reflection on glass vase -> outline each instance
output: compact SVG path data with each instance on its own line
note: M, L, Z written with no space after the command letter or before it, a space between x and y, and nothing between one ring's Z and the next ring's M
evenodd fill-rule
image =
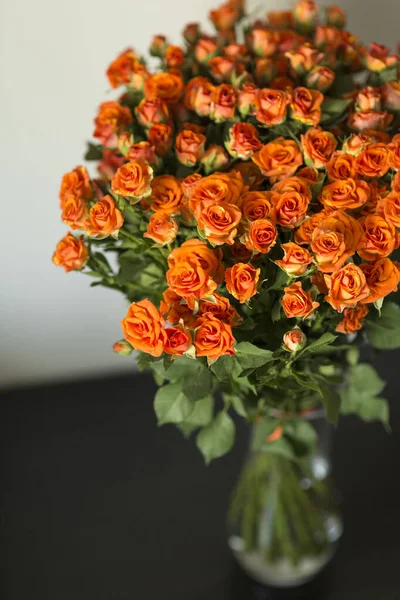
M284 414L286 438L280 437L280 427L271 434L265 419L254 426L250 449L232 497L228 517L229 545L240 565L247 574L259 583L279 588L299 586L312 580L332 558L343 530L342 520L339 513L337 497L332 484L330 451L331 447L332 426L326 421L323 410L314 410L299 418ZM304 444L303 458L295 460L289 451L288 442L291 429L294 433L290 443ZM299 455L303 449L297 448Z

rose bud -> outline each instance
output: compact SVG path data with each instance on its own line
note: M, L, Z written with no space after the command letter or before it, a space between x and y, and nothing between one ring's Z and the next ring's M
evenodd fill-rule
M199 76L194 78L188 82L185 92L185 97L184 102L187 109L194 111L200 116L209 116L211 108L212 95L214 90L214 86L207 78Z
M324 26L320 25L316 29L314 37L314 44L317 48L321 49L325 49L334 50L340 46L342 47L343 43L343 37L341 32L335 27L328 26Z
M194 53L196 59L199 63L206 64L212 58L218 54L218 47L215 38L208 36L202 36L198 41L195 47Z
M355 106L356 111L365 112L378 112L382 110L381 105L381 93L380 88L376 88L368 86L356 95Z
M276 29L289 29L293 27L293 17L291 11L285 11L282 10L278 11L271 11L267 13L267 18L268 24L272 27Z
M149 52L151 56L160 57L161 59L164 55L167 47L167 41L165 36L161 35L155 35L152 40L150 45Z
M148 140L151 146L154 146L156 154L159 156L162 156L168 152L172 145L172 127L168 124L158 123L151 126L148 133Z
M239 12L237 7L231 2L226 2L228 3L222 5L218 8L209 12L209 17L216 29L223 32L232 30L239 16Z
M284 91L266 88L259 90L254 101L255 107L255 114L257 121L269 127L274 125L278 125L284 122L287 116L287 107L290 103L291 99L290 95Z
M84 241L84 237L75 238L71 232L68 232L64 238L58 243L52 258L52 262L56 265L64 268L65 272L69 272L73 270L81 270L85 265L89 257L89 253Z
M313 69L324 58L324 54L312 47L308 44L304 44L299 48L291 50L285 53L286 58L289 60L292 73L298 76L302 76Z
M147 230L144 234L144 237L151 239L160 247L170 243L175 240L178 230L177 222L168 214L163 212L156 212L151 215Z
M271 80L275 77L277 73L276 60L269 58L255 58L255 76L257 84L261 87L268 85Z
M277 48L278 38L277 33L266 28L262 27L254 27L247 35L246 40L251 52L255 55L261 57L270 57L274 55Z
M179 46L173 45L169 45L166 49L164 57L165 63L168 68L177 68L181 66L184 60L184 55L183 51Z
M210 118L218 123L234 118L237 96L237 91L234 86L227 84L221 84L215 88L212 94Z
M307 338L300 328L294 328L286 333L283 337L284 346L283 344L284 349L290 352L296 352L304 348L307 342Z
M245 83L239 92L237 104L238 109L241 116L244 118L255 113L255 100L257 96L259 88L255 84L251 83Z
M384 84L382 88L382 93L384 108L391 111L400 111L400 83L396 81L391 81Z
M144 97L137 106L135 110L136 117L139 123L144 127L151 127L151 125L158 123L167 123L169 120L169 111L167 106L160 98L154 97Z
M339 6L334 5L326 7L326 19L327 25L342 29L344 28L346 22L345 13Z
M315 89L323 93L327 92L332 85L334 81L335 77L335 72L330 68L325 66L317 65L307 74L306 79L306 85L308 88Z
M201 158L203 156L206 138L205 135L190 130L184 129L176 136L175 147L176 155L180 163L186 166L191 167L195 165Z
M223 147L216 144L213 144L207 148L207 149L201 160L201 164L203 167L205 174L208 175L216 171L220 171L224 169L229 163L229 158L225 152Z
M155 153L155 146L151 146L149 142L143 141L138 143L134 144L130 147L128 152L127 157L130 161L142 160L147 162L150 164L156 164L160 161Z
M317 21L318 14L318 10L316 4L313 0L301 0L295 3L294 7L292 12L296 27L303 33L310 32L315 29Z
M182 33L183 36L185 40L188 44L192 45L196 43L200 37L201 34L200 25L199 23L188 23L185 27Z
M113 344L113 348L114 352L115 352L122 356L128 356L133 352L133 348L132 347L125 339L121 339Z
M231 78L237 64L235 60L230 58L218 56L209 60L210 71L214 79L218 82L222 82L224 81L229 82Z
M399 62L397 56L393 55L389 55L390 50L386 46L377 44L371 41L369 50L365 56L365 64L368 69L374 72L378 73L388 68L393 67Z
M251 157L253 153L261 149L262 143L259 139L257 129L250 123L239 122L230 128L229 133L229 139L226 141L225 146L229 153L234 159L239 158L242 160L247 160Z

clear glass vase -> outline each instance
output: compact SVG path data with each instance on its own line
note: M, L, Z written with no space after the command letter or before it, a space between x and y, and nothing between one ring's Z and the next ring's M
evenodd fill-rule
M263 422L254 425L249 451L231 500L231 504L228 516L228 543L241 568L253 579L262 584L277 588L284 588L300 586L314 579L332 558L343 530L343 526L338 505L338 497L333 486L331 472L331 453L332 427L326 420L323 410L314 410L299 418L311 424L316 436L316 442L312 453L300 460L295 461L274 447L274 441L260 447L256 440L263 437Z

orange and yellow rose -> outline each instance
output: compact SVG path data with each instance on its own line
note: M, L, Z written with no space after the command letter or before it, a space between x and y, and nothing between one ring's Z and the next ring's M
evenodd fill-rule
M167 354L177 356L182 356L192 347L192 336L190 330L184 325L179 324L174 326L170 326L165 329L165 339L163 349Z
M121 325L125 339L131 344L134 349L148 353L155 357L159 357L163 352L166 339L165 330L165 320L158 309L154 305L151 301L145 299L138 302L133 302L129 308L126 317L121 321Z
M306 134L301 136L302 146L306 165L319 169L324 168L333 154L337 146L337 141L335 137L332 133L323 130L319 127L313 127L308 130Z
M274 205L274 209L272 215L280 226L292 229L300 224L306 217L310 199L308 195L293 191L288 191L281 194L274 194L271 199Z
M258 219L251 222L243 237L243 240L247 249L253 252L265 254L269 252L276 243L278 232L275 224L270 218L265 218L263 219Z
M129 199L130 203L133 204L138 202L143 198L149 196L151 192L151 183L153 175L153 169L145 162L141 160L136 160L138 161L129 162L120 167L112 179L111 187L113 192Z
M63 239L58 243L52 258L52 262L56 265L64 268L65 272L69 272L75 270L81 270L85 265L88 259L89 255L88 249L85 244L83 236L77 238L69 231Z
M170 268L182 262L188 262L195 265L197 264L201 266L203 270L219 284L224 280L224 267L222 261L222 252L220 248L211 249L206 243L196 238L193 238L184 242L180 247L174 249L168 256L168 264Z
M358 266L353 263L347 263L340 269L331 275L325 275L324 277L328 290L328 294L325 299L335 310L341 313L347 308L353 308L360 302L366 298L369 294L369 290L365 276L362 270Z
M304 274L309 266L313 261L312 257L307 249L300 246L293 242L283 243L281 247L285 253L283 259L274 261L278 266L289 275L297 277L304 275Z
M168 105L173 105L179 102L180 99L184 90L184 83L182 73L176 69L171 69L167 72L160 72L150 75L145 82L144 91L146 96L159 98Z
M144 234L144 237L153 240L157 245L162 246L169 244L175 240L178 230L178 226L175 220L168 213L162 212L156 212L151 215L147 228L147 230Z
M225 275L225 280L227 289L230 294L241 303L246 302L257 293L257 289L260 273L260 269L256 269L249 263L236 263L234 266L227 269Z
M177 135L175 142L175 147L176 155L180 163L188 167L195 166L197 162L201 159L204 153L206 138L204 134L185 129Z
M232 333L232 329L230 325L222 321L211 314L208 313L198 319L196 326L194 337L194 344L197 357L206 356L211 362L224 355L235 355L234 347L235 339Z
M365 181L349 178L342 180L336 180L329 183L322 189L319 199L325 208L342 209L354 209L363 206L370 198L371 191L369 186Z
M116 233L122 227L124 220L122 213L120 211L116 206L114 199L110 195L105 195L102 199L94 204L91 208L89 213L89 217L84 225L86 233L90 236L95 236L103 238Z
M211 199L209 200L204 200L197 204L195 209L194 214L199 230L202 234L212 245L217 246L224 244L232 244L237 234L237 227L242 217L241 211L233 204L217 202ZM193 200L194 193L190 199Z
M95 126L93 136L99 140L103 145L112 147L117 145L117 135L132 123L132 115L129 108L125 107L114 101L109 101L101 104L94 122Z
M369 311L368 307L363 304L359 304L354 308L345 308L343 312L344 319L336 326L336 332L346 334L352 334L362 329L363 325L363 321L367 315Z
M387 221L384 216L377 214L368 214L360 221L363 231L358 247L357 252L363 259L368 261L389 256L399 244L399 237L393 224Z
M321 118L321 105L324 99L323 94L317 90L308 89L304 87L298 87L293 90L292 98L290 106L291 108L291 117L295 120L299 121L304 124L314 126L320 122Z
M140 101L135 110L135 114L138 121L142 126L148 128L155 124L166 123L168 122L170 117L167 105L162 99L156 96L147 96Z
M179 213L183 205L184 201L183 191L180 181L172 175L162 175L155 177L151 184L151 209L156 212L162 212L170 215Z
M295 141L280 137L262 147L260 151L256 153L251 157L253 161L259 168L263 175L269 177L271 184L279 180L291 176L296 172L297 168L303 164L303 159L302 154L298 145Z
M383 298L393 292L397 291L400 279L399 263L393 262L389 258L385 257L370 263L363 263L359 266L365 275L370 294L362 300L362 303L373 303Z
M181 261L168 269L166 276L167 283L170 289L182 298L188 301L195 299L199 300L206 297L211 296L217 287L216 283L199 264Z
M282 307L287 318L302 318L303 320L309 316L319 306L318 302L312 300L311 293L303 289L301 282L295 282L284 289L284 294L282 298Z
M312 231L310 247L319 270L326 273L331 273L339 269L357 250L362 234L362 228L359 222L354 218L342 211L338 210L332 212L319 222Z
M287 115L287 108L291 100L291 96L283 90L264 88L255 93L253 102L255 109L255 116L258 122L269 127L283 123L286 119Z
M257 151L263 146L259 138L257 129L250 123L239 122L232 126L229 131L229 138L225 145L230 155L234 158L238 158L242 160L247 160Z

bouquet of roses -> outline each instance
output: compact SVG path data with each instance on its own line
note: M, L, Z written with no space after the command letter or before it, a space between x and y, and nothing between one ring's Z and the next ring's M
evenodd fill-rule
M257 437L260 449L296 461L310 453L316 437L297 417L323 402L328 420L336 423L340 413L357 413L366 420L388 421L387 403L380 395L384 385L370 364L358 361L362 342L379 349L400 347L400 310L395 296L400 278L399 264L394 259L400 240L400 105L399 56L379 44L362 45L356 36L346 30L342 9L328 6L323 21L313 1L301 0L289 11L273 12L251 23L242 0L230 0L209 14L216 32L206 35L196 22L185 26L182 46L170 45L163 35L153 37L149 53L160 61L154 73L133 49L124 50L107 68L108 81L119 96L100 105L86 159L97 161L97 174L92 179L81 165L63 176L60 192L62 219L72 230L58 244L52 261L67 271L78 270L94 278L92 285L103 285L122 292L131 303L122 324L124 339L116 343L113 350L125 356L135 350L140 369L152 369L159 388L154 401L159 424L174 423L187 437L197 430L197 444L207 462L231 450L235 432L231 411L262 428Z

